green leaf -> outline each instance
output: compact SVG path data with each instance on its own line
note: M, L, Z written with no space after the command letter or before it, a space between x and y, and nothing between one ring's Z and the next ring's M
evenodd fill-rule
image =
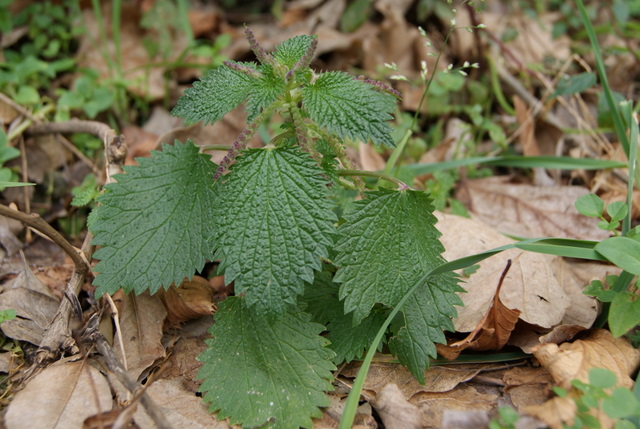
M358 29L369 17L373 9L371 0L354 0L348 4L340 19L340 30L345 33L351 33Z
M378 331L384 323L386 318L386 312L374 310L357 325L354 326L352 315L341 312L327 325L327 337L331 342L330 347L336 354L334 359L334 363L339 364L343 362L350 362L355 359L360 359L364 353L370 346ZM341 309L342 303L339 301L335 304Z
M610 397L603 400L602 405L603 411L611 418L616 419L640 415L640 403L629 389L621 387L614 389Z
M608 319L609 327L614 337L619 337L623 335L640 323L640 299L634 294L624 291L616 293L612 300Z
M594 194L587 194L579 197L576 201L575 206L578 212L585 216L592 217L599 217L602 215L604 208L604 203L601 198Z
M330 321L343 314L343 303L338 299L339 291L339 285L332 281L332 273L326 271L316 272L313 284L306 284L304 294L300 298L300 309L310 314L314 322L319 323L326 326Z
M264 427L283 428L312 427L312 417L321 417L320 407L329 406L329 400L323 392L332 390L333 352L326 347L328 341L319 335L325 328L321 325L310 322L308 313L286 314L274 321L260 317L252 310L243 305L243 298L231 296L221 303L210 331L213 338L207 341L208 348L197 358L204 363L198 375L203 381L200 390L205 393L204 400L211 403L209 408L212 413L218 411L218 419L230 418L232 424L240 424L246 427Z
M640 275L640 242L628 237L612 237L602 241L595 246L595 250L611 262L626 271L635 275Z
M134 290L137 294L149 289L153 294L162 286L167 287L173 282L178 283L203 268L206 259L211 259L213 246L209 240L212 234L211 218L214 205L213 178L216 168L208 155L200 154L197 147L190 141L183 143L176 141L174 145L163 145L163 152L153 150L150 158L136 158L140 165L124 167L125 174L113 176L118 181L105 186L106 192L98 198L99 205L91 214L91 228L95 237L92 244L104 246L96 251L95 258L101 260L94 269L98 274L94 281L97 297L105 293L113 293L122 288L127 292Z
M307 86L303 91L303 103L313 121L343 138L347 137L365 142L371 139L374 143L394 147L395 144L391 136L392 128L385 122L392 118L391 114L395 108L395 97L385 93L377 92L371 85L342 72L334 71L318 75L314 83Z
M437 354L435 343L447 343L443 330L455 331L452 320L456 315L455 305L461 306L462 302L456 293L464 290L457 285L453 273L444 273L433 277L423 286L418 289L408 300L401 311L404 325L389 342L389 346L393 354L397 356L400 362L407 367L422 385L425 381L424 370L429 368L429 357L435 358Z
M609 289L605 289L601 281L599 280L592 280L583 290L583 294L590 296L596 297L599 301L604 302L611 302L615 297L618 293L616 291Z
M588 374L589 384L595 387L606 389L615 386L617 380L615 374L611 370L604 368L596 368L591 369Z
M15 102L26 105L34 105L40 102L40 96L36 89L30 86L21 86L18 91L14 98Z
M321 258L327 258L329 248L333 245L334 223L336 219L321 170L308 154L298 148L278 149L268 148L250 150L239 156L219 191L220 196L213 214L215 225L215 241L218 247L214 257L222 259L220 270L224 272L226 282L235 281L235 293L246 293L247 304L254 307L262 315L283 313L288 305L295 305L297 296L304 292L304 282L313 282L314 270L321 270Z
M612 10L617 23L619 26L624 27L627 23L630 16L630 9L627 1L623 0L613 0Z
M184 95L179 99L177 105L172 111L173 115L183 117L190 122L205 121L205 124L214 123L245 100L253 85L253 79L242 73L222 65L206 74L190 88L186 90Z
M318 37L314 35L299 35L285 41L276 47L276 49L272 54L279 64L287 66L288 68L292 68L303 56L311 44L313 40Z
M391 307L395 306L411 287L427 272L444 262L441 253L445 250L439 241L440 233L435 227L436 219L433 215L431 201L426 193L407 190L403 191L382 190L367 193L367 198L354 204L354 211L345 215L346 221L339 230L340 237L336 247L338 254L335 259L335 263L339 268L334 281L341 283L340 298L345 298L345 312L354 311L354 320L356 324L368 314L375 303L381 303ZM460 290L451 276L451 282L442 286L454 292Z
M9 145L8 137L5 131L0 128L0 166L5 162L12 159L16 158L21 155L19 150Z
M284 81L276 76L272 67L268 65L263 65L258 68L262 74L262 78L252 80L247 102L247 110L249 115L247 120L250 122L265 108L276 100L280 96L284 93Z
M624 202L620 201L616 201L608 205L606 210L610 217L612 222L620 221L624 219L628 213L628 206Z
M596 82L596 73L586 72L568 77L566 77L560 80L556 89L551 96L552 98L561 95L568 95L580 93L593 86Z

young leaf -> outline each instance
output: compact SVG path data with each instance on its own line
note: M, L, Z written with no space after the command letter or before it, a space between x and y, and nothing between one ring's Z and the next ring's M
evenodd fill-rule
M429 357L436 358L437 352L434 343L446 343L443 330L454 331L452 318L456 316L455 305L461 306L462 302L455 292L463 291L457 284L455 278L452 273L444 273L433 277L424 285L416 290L406 303L401 311L404 324L389 342L389 346L393 354L397 356L400 362L407 367L420 383L424 384L425 380L424 372L429 366Z
M241 424L245 427L257 427L266 424L275 428L312 427L312 417L321 417L318 407L327 407L330 402L323 392L332 390L333 353L326 346L328 341L319 335L325 327L309 321L309 315L302 313L284 315L280 318L270 321L257 315L254 311L243 305L243 298L231 297L221 303L210 331L213 338L207 341L208 347L197 359L205 363L197 376L203 380L200 390L205 393L204 400L210 403L210 412L219 411L218 419L230 418L232 424Z
M583 195L576 200L575 207L582 215L590 217L600 217L604 209L604 203L601 198L594 194L587 194Z
M220 269L224 271L226 283L235 282L235 294L246 293L247 304L255 307L257 313L275 315L284 312L288 304L295 304L297 296L304 291L304 282L313 282L314 270L321 270L321 258L327 258L333 239L335 217L326 187L326 180L321 177L322 172L308 154L297 148L279 149L269 148L246 151L232 168L220 190L220 196L213 214L215 225L216 258L222 258Z
M253 80L249 92L247 102L247 110L249 114L247 121L251 122L260 112L274 101L284 92L284 83L283 79L276 77L272 66L265 65L258 68L261 73L261 78Z
M276 59L279 64L287 66L290 69L302 58L309 48L313 41L317 39L317 36L313 35L299 35L301 36L296 36L285 41L278 45L272 55Z
M392 128L385 122L392 118L391 114L395 108L395 97L389 94L379 92L374 89L372 85L339 71L334 71L319 74L315 81L303 90L303 103L313 121L343 138L348 137L366 142L370 139L377 144L394 147L395 143L391 136Z
M172 115L183 117L190 122L195 122L203 120L207 123L214 123L245 100L254 84L254 79L225 65L222 65L206 74L190 88L186 90L184 95L179 99L177 105L172 111Z
M640 323L640 299L634 294L624 291L617 293L612 300L608 319L609 327L614 337L619 337L623 335Z
M628 237L611 237L596 244L595 250L617 266L635 275L640 275L640 242Z
M98 274L94 281L97 296L107 293L113 293L122 288L127 292L134 290L138 294L146 290L154 293L162 286L168 287L172 282L178 283L204 266L205 260L212 257L211 231L211 213L214 207L213 176L217 167L207 155L200 154L198 149L190 140L183 144L176 140L175 145L163 145L163 152L153 150L150 158L138 158L139 166L124 166L125 174L115 175L116 183L105 185L106 192L98 198L99 205L91 214L91 229L95 237L92 244L103 246L93 255L100 260L94 270Z
M375 303L381 303L391 307L395 306L409 289L427 272L444 262L441 253L445 250L438 239L440 234L435 225L437 220L432 214L433 207L426 193L414 191L403 191L382 190L367 193L367 198L354 204L354 211L345 215L346 221L339 230L340 237L336 247L338 254L335 259L335 263L339 268L333 281L341 283L340 298L345 298L345 312L354 311L354 321L357 323L367 315ZM454 291L458 291L454 281L449 287Z

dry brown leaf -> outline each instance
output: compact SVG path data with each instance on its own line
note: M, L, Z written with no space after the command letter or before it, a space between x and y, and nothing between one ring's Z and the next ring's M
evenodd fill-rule
M420 409L415 405L407 401L397 385L393 383L389 383L377 394L375 399L372 404L378 413L386 429L418 429L422 428L421 415Z
M225 421L218 421L208 410L206 405L201 398L184 388L180 380L158 380L150 385L146 391L147 393L162 410L169 423L175 428L204 429L217 429L240 428L237 426L231 426ZM143 407L139 406L134 416L135 421L141 429L155 429L156 426L147 414Z
M168 358L166 364L163 364L163 377L166 379L178 379L182 381L184 388L194 393L198 391L199 385L197 374L202 366L202 362L198 361L197 358L207 347L204 340L196 338L180 338L171 350Z
M399 387L405 398L409 399L420 392L445 392L453 390L456 386L473 378L481 372L488 369L492 365L482 364L475 364L448 366L433 366L425 372L425 382L422 386L404 366L394 363L385 364L379 363L372 363L363 389L377 393L388 384L393 383ZM355 378L360 367L360 363L348 365L341 373L344 377Z
M465 204L469 211L487 224L495 227L503 233L521 237L556 237L582 239L598 241L608 237L608 233L597 228L598 219L586 217L579 213L574 205L577 198L588 193L588 189L577 186L536 186L508 183L508 179L502 176L463 181L456 196Z
M13 319L3 322L0 327L7 337L17 340L26 341L35 345L39 345L45 332L48 328L56 313L59 305L58 300L39 292L22 287L6 290L4 293L0 294L0 310L15 309L17 317Z
M620 273L620 269L610 264L601 263L594 261L584 261L559 258L554 261L554 270L557 279L565 292L570 298L572 304L565 314L562 324L581 326L587 328L591 327L598 314L599 302L594 298L583 294L582 291L592 280L597 280L604 281L607 275L616 275Z
M508 260L512 259L513 265L506 277L499 297L505 306L511 309L521 311L520 319L528 323L543 327L550 328L560 323L570 303L566 295L558 283L552 270L552 262L555 257L512 249L496 255L481 262L479 269L461 284L468 293L459 294L465 306L458 308L458 317L453 321L457 332L471 332L477 327L490 306L501 274ZM446 250L443 255L448 261L478 253L513 242L490 227L478 221L447 214L437 213L438 221L437 227L442 233L441 241Z
M14 256L22 248L22 243L18 240L16 236L23 228L21 222L0 215L0 262L4 262L5 258ZM6 274L4 272L0 271L0 275Z
M524 411L528 414L536 417L546 423L553 429L559 429L563 428L563 423L568 423L573 421L577 411L577 405L571 397L567 396L568 397L555 397L542 404L525 407Z
M411 402L419 406L423 414L423 428L441 428L443 416L447 410L455 410L468 411L472 410L485 411L492 411L495 407L496 401L499 396L499 391L497 387L480 390L473 386L465 384L451 391L442 393L420 393L416 397L412 398Z
M488 411L484 410L455 410L445 409L442 416L441 429L474 429L487 427L490 419Z
M533 63L539 64L549 57L563 60L571 56L570 47L570 39L566 34L553 38L550 30L556 21L564 17L558 13L546 13L540 14L533 20L524 15L522 11L506 14L500 10L483 12L479 17L480 22L486 24L487 28L499 38L507 31L517 30L518 37L503 43L507 50L518 60L519 64L513 61L506 63L515 69ZM500 5L494 5L495 8L504 7Z
M159 297L150 295L146 292L139 295L131 294L123 295L119 310L119 320L128 372L136 379L157 360L166 356L165 350L161 343L163 332L163 324L167 314L164 306ZM120 338L116 336L114 342L114 349L123 363L125 361L121 354Z
M5 429L22 429L26 427L42 429L58 429L79 428L83 427L83 422L87 417L112 409L112 398L109 386L103 375L85 362L68 362L60 361L46 368L29 382L24 389L17 393L7 408L4 418Z
M578 379L587 383L589 370L596 367L610 369L616 376L620 387L633 387L633 381L630 376L640 366L640 351L631 346L625 338L614 338L608 330L594 330L586 338L577 340L572 343L564 343L559 346L555 344L543 344L534 350L534 354L540 362L551 374L557 385L567 390L571 388L571 380Z
M553 381L550 375L546 369L542 367L516 367L508 370L504 373L502 378L506 385L504 391L509 394L510 399L516 408L520 410L527 406L534 405L538 405L544 403L548 398L551 386L553 385Z

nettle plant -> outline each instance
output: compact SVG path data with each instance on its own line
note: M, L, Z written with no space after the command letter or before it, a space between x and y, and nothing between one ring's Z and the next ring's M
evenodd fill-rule
M207 349L200 355L202 390L212 412L244 426L309 427L329 401L324 392L332 390L332 373L336 364L362 357L392 310L418 282L424 282L408 299L391 324L384 340L390 351L420 380L436 351L434 343L446 341L442 330L451 330L461 289L452 271L433 275L425 283L423 275L444 263L430 197L388 177L399 188L365 191L359 176L372 174L352 170L345 152L345 138L394 147L388 123L400 94L385 84L336 71L317 73L309 68L317 43L316 35L292 37L267 54L247 28L246 35L259 63L229 61L208 73L182 96L172 113L194 122L214 123L244 101L249 122L219 166L190 141L174 143L129 167L100 196L90 222L96 246L96 296L119 290L154 293L202 270L206 261L220 261L218 269L233 286L236 293L219 304ZM260 149L245 148L260 124L277 113L283 119L282 132ZM340 189L359 190L363 198L353 203L341 218Z

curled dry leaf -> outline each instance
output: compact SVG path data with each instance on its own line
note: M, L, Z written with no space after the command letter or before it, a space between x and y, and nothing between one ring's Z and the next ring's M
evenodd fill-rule
M160 289L157 294L164 303L167 313L167 319L173 324L178 324L193 319L213 314L216 308L213 298L213 289L207 280L199 276L194 276L191 281L185 280L177 288L174 284L168 290Z
M449 345L437 344L438 354L446 358L452 360L458 357L461 352L467 348L478 351L495 350L499 350L507 343L516 324L519 318L520 311L510 309L503 304L499 297L500 291L502 287L504 279L511 265L510 259L501 276L490 307L485 316L474 330L464 339Z

